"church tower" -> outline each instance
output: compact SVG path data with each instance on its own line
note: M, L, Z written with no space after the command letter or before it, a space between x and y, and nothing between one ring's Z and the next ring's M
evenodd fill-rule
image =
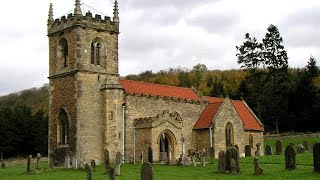
M118 46L119 24L118 2L115 0L112 20L109 16L102 17L98 13L93 17L92 12L82 12L80 0L76 0L73 13L71 13L58 19L53 19L53 8L51 3L50 5L47 26L47 30L49 41L49 154L50 158L49 162L54 166L63 165L67 167L73 167L82 166L86 163L94 159L98 164L102 162L104 149L108 149L111 157L115 157L116 150L121 152L122 143L121 138L121 129L123 90L118 81Z

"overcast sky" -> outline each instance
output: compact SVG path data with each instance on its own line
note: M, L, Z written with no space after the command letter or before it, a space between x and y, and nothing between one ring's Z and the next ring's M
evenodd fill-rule
M205 0L118 0L120 10L119 63L120 75L136 74L146 70L156 71L173 67L184 67L191 68L198 63L203 63L210 69L232 69L240 67L237 63L235 46L239 45L243 42L245 33L249 33L260 41L264 36L270 23L277 26L284 41L284 46L288 53L290 67L304 67L308 59L312 54L320 63L320 0ZM74 7L74 0L30 0L26 1L18 0L3 1L0 10L0 51L1 55L0 64L0 95L3 95L29 88L41 86L48 81L48 39L46 35L46 23L48 15L49 3L53 3L54 19L71 12ZM81 2L107 15L112 17L113 0L82 0ZM86 6L82 6L84 11L91 10Z

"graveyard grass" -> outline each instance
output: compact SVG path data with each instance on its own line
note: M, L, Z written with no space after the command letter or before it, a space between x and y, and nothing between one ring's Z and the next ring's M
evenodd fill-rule
M237 175L218 173L218 161L215 159L206 164L205 168L201 167L199 161L196 167L188 166L166 165L154 165L154 169L155 179L164 180L169 180L182 179L186 180L191 179L250 179L320 179L320 174L313 172L313 154L307 151L303 154L296 154L296 162L297 166L296 170L291 171L285 170L285 160L284 154L280 155L260 156L258 157L260 166L263 168L263 175L261 176L254 175L254 168L253 161L254 157L250 157L240 158L240 168L241 174ZM43 179L48 180L60 180L64 179L73 180L86 179L86 173L84 169L69 169L57 168L50 170L47 169L47 163L40 163L41 170L37 173L34 172L29 174L26 173L26 163L20 165L10 166L3 169L0 168L0 180L39 180ZM141 163L134 164L121 164L121 175L116 177L117 180L136 180L140 179ZM96 166L96 170L92 172L92 180L108 179L108 175L104 171L104 166ZM303 141L305 139L288 139L283 141L283 153L286 146L292 142L295 146ZM275 141L265 141L264 146L270 145L275 153ZM319 138L309 139L306 139L310 146L316 142L319 142ZM36 165L33 159L32 169L34 169Z

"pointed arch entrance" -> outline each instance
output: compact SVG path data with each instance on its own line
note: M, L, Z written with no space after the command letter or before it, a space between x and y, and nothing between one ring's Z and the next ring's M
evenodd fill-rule
M161 161L166 161L174 160L176 149L176 145L177 143L175 135L170 130L166 129L161 132L158 137L159 153L160 154L159 159Z
M229 122L226 124L225 131L226 147L229 147L234 145L234 132L232 124Z

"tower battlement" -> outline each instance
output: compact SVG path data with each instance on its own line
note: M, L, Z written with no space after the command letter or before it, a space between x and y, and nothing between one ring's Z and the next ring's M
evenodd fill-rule
M47 28L48 35L61 32L61 31L74 27L79 27L96 29L100 31L106 31L112 33L119 33L119 25L118 6L117 1L115 1L114 8L114 15L113 20L108 16L104 16L104 18L103 19L101 15L97 14L96 13L94 17L90 11L86 12L84 16L82 13L80 7L80 2L77 0L76 3L75 10L74 8L74 13L71 13L66 16L62 16L61 18L53 19L53 11L52 4L50 4L48 19Z

